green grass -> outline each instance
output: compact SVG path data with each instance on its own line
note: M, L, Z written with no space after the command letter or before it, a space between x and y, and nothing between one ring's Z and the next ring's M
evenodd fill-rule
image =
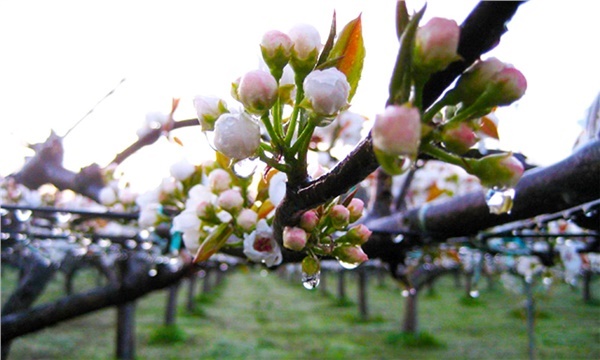
M401 333L404 301L399 287L388 277L382 285L372 276L369 282L368 304L369 318L361 320L358 310L356 279L352 274L346 274L347 302L352 306L340 306L336 294L335 273L327 274L327 292L305 290L300 282L288 282L273 274L251 269L231 272L222 285L209 294L197 296L195 315L186 313L187 284L180 287L178 316L175 330L166 331L163 324L168 292L160 291L140 299L136 306L137 359L454 359L527 359L527 337L525 320L520 316L525 297L506 290L498 283L492 290L480 289L480 298L465 301L464 290L455 286L453 277L447 276L436 282L434 296L426 296L426 289L419 298L419 332L414 334ZM537 294L535 303L538 314L548 314L536 318L536 354L538 359L600 359L600 308L596 303L584 304L580 292L559 283L553 287L551 295ZM15 340L11 350L11 359L113 359L115 350L116 309L106 309ZM4 269L2 281L2 301L6 299L16 278L14 270ZM58 276L43 299L47 300L62 294L63 279ZM77 289L95 284L95 275L89 272L79 275L75 285ZM594 279L592 293L600 298L600 281ZM178 340L165 343L156 340L159 332L163 338Z

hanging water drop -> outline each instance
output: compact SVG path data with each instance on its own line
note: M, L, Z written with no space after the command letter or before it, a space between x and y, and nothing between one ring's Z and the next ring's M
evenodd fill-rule
M252 176L256 170L260 161L258 158L249 158L237 161L233 165L232 169L234 173L238 176L242 178L246 178Z
M217 150L214 143L214 131L203 131L204 134L206 138L208 144L214 151L218 151Z
M395 243L400 243L404 240L404 236L403 234L399 234L393 238L392 241Z
M506 188L502 189L498 188L493 188L488 190L485 197L490 213L495 214L503 214L505 213L510 214L513 205L513 201L515 194L515 190L512 188Z
M315 289L319 285L320 281L320 271L319 271L314 274L308 274L303 272L302 275L302 281L303 285L306 289L311 290Z
M356 268L361 264L359 263L350 263L342 261L339 261L340 267L341 265L344 269L351 270Z

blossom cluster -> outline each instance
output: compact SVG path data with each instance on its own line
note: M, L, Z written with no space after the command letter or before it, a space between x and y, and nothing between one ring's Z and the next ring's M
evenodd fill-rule
M455 86L446 92L443 97L431 105L422 103L424 86L432 74L445 69L454 62L461 59L458 53L460 27L452 20L434 17L421 27L419 21L423 14L422 10L408 20L401 39L401 48L390 90L391 102L382 113L376 116L372 130L373 146L380 165L391 174L401 174L423 153L460 167L478 178L484 187L499 192L502 203L491 206L490 211L499 213L510 211L512 200L504 197L513 193L507 190L513 188L522 176L525 166L510 153L489 155L478 159L464 156L468 150L477 144L483 134L497 138L496 125L489 114L497 107L512 104L524 95L528 83L522 73L511 65L494 58L478 60L460 76ZM495 193L488 196L497 202Z
M285 227L283 231L283 246L293 251L304 251L308 254L303 262L303 272L308 275L315 275L320 271L319 258L324 257L335 257L345 268L353 268L368 260L368 256L363 251L361 245L368 241L372 232L363 224L355 224L363 216L364 204L362 200L351 197L342 202L335 202L304 212L301 217L298 225Z
M332 48L323 49L319 32L311 25L301 24L290 29L287 33L276 30L267 31L259 44L265 66L247 72L232 83L231 95L238 105L229 104L223 99L210 96L199 95L194 98L194 104L200 124L205 132L212 132L210 139L215 150L234 161L239 161L249 158L259 158L269 166L285 173L300 170L289 166L291 162L299 161L303 162L308 150L316 150L319 142L327 142L328 146L325 151L330 150L338 139L343 143L353 145L358 142L365 117L346 111L356 85L351 85L348 77L349 69L342 68L333 57L337 48L344 48L340 41ZM328 58L324 58L324 51L332 52ZM329 125L328 130L316 130ZM362 65L362 58L356 63Z

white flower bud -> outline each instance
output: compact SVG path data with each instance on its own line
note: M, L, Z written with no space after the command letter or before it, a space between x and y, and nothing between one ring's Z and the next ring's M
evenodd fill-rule
M214 144L217 150L229 158L240 160L253 156L257 151L260 144L260 128L257 122L252 119L249 115L243 113L239 114L225 114L221 115L215 124L215 131Z
M178 162L171 165L170 170L170 174L177 180L182 181L186 179L192 175L195 171L195 166L185 159L183 159Z
M335 68L329 68L325 70L316 70L310 73L305 79L303 85L306 99L310 104L313 111L318 115L329 117L334 116L344 107L347 105L348 96L350 91L350 86L346 78L345 74Z

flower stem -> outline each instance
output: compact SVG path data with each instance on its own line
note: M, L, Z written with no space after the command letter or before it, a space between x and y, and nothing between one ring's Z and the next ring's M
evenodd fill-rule
M271 148L266 144L261 144L259 148L259 156L260 160L267 164L269 166L277 170L282 172L287 173L290 171L290 166L286 165L287 164L282 164L267 155L267 151Z
M261 118L262 121L266 128L267 132L271 138L272 143L274 144L276 148L280 148L282 144L282 140L278 134L276 132L271 123L268 113L265 113Z
M421 150L426 153L442 161L452 164L456 165L462 168L465 168L466 164L465 160L461 157L447 152L440 148L430 143L425 143L421 145Z
M291 146L292 141L295 130L296 130L297 122L300 110L300 106L299 105L302 100L304 96L303 85L301 79L296 75L296 96L293 110L285 138L285 143L284 143L287 147Z

